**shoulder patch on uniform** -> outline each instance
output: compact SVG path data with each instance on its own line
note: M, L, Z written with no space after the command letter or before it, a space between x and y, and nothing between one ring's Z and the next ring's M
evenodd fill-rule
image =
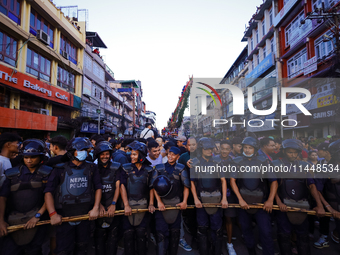
M257 159L262 162L265 162L267 159L267 157L263 155L259 155L258 157L257 155Z
M112 162L110 166L111 169L115 170L120 169L118 168L122 165L120 163L116 162Z
M243 159L243 157L242 156L239 156L234 158L233 157L232 161L237 164L239 164Z
M21 171L20 172L20 167L16 167L8 169L5 172L6 178L11 179L16 176L19 176Z
M180 172L184 170L185 168L185 166L184 165L180 163L176 163L175 168L174 166L175 170L178 170Z
M165 165L163 164L158 164L155 166L155 170L160 171L160 172L165 171Z
M133 170L133 167L131 163L125 163L127 164L123 164L122 167L125 172L128 173Z
M64 168L64 167L66 163L60 163L58 164L57 164L53 167L58 168Z
M38 172L39 173L45 176L49 175L52 171L53 169L54 168L44 165L43 165L39 167Z
M150 166L146 166L145 169L148 173L149 172L153 171L154 168Z
M215 156L211 159L213 159L213 162L218 164L221 163L221 157L219 156Z

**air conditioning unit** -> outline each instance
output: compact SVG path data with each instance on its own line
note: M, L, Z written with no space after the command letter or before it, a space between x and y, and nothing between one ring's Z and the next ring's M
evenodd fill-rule
M66 51L62 51L62 55L64 58L68 60L69 56L69 55Z
M40 114L49 115L49 110L41 108L38 110L40 110Z
M44 44L49 45L50 43L50 36L42 30L38 30L37 35L36 34L37 39L44 43Z

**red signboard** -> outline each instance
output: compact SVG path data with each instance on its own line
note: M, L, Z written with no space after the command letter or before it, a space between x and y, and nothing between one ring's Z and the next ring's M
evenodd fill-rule
M60 103L61 104L71 106L73 107L73 95L70 93L41 81L34 78L30 76L16 71L0 64L0 83L4 84L9 86L45 99Z

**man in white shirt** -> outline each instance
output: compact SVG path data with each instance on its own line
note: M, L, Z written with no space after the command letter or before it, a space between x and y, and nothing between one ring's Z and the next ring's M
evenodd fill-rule
M159 144L155 141L149 141L148 144L148 154L147 158L149 162L150 161L152 165L151 166L153 167L158 164L161 164L162 162L162 155L160 153L160 149Z
M12 168L12 163L11 165L10 159L19 153L19 147L22 140L21 137L15 134L11 133L4 133L0 135L0 151L1 149L0 156L0 176L2 176L7 169Z
M152 129L151 131L152 126L151 123L147 123L145 124L145 128L141 133L140 138L146 139L152 137L150 138L154 138L154 133Z

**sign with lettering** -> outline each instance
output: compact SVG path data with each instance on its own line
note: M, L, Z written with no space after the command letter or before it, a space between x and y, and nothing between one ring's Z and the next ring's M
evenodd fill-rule
M0 64L0 83L34 95L42 98L60 103L69 106L73 106L73 95L70 93L56 87L48 84L42 81L36 79L30 76L13 70L7 67Z
M313 72L317 70L317 58L315 55L314 57L308 60L304 63L304 75L306 75Z

